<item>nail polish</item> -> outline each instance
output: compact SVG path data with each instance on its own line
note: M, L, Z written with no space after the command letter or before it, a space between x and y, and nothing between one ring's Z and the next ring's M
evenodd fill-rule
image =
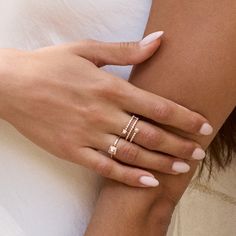
M150 187L155 187L159 185L159 181L153 177L149 176L142 176L139 178L139 182L144 185Z
M204 123L201 128L199 132L200 134L205 135L211 135L213 132L213 127L207 123Z
M141 41L140 40L140 45L142 46L146 46L150 44L162 36L164 33L163 31L157 31L159 32L155 32L148 35Z
M204 150L200 148L196 148L193 153L192 156L193 159L198 160L203 160L205 158L206 154Z
M189 172L190 168L191 167L187 164L183 162L174 162L172 166L172 170L179 173L185 173Z

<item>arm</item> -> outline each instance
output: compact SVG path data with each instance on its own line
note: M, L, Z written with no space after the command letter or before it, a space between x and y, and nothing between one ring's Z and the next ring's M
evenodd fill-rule
M157 94L168 98L205 115L213 125L215 131L213 135L208 137L187 136L198 141L203 147L207 148L222 125L235 106L236 96L236 47L235 43L236 35L236 19L235 15L236 9L235 1L230 0L222 1L217 0L195 1L184 0L180 1L166 0L153 1L152 9L146 33L160 29L166 31L161 50L152 59L142 65L135 68L131 78L133 84ZM86 235L123 235L165 235L170 218L176 204L189 184L198 163L191 162L191 173L178 176L163 175L158 173L155 174L160 181L160 186L154 189L140 189L132 188L113 182L107 182L102 191L92 220Z

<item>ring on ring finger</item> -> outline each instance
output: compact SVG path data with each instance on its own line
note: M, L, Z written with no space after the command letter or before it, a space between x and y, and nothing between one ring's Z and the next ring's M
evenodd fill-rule
M117 151L117 147L118 143L122 137L122 136L127 135L123 138L131 143L132 143L135 137L139 131L139 130L136 126L139 120L139 118L133 115L127 125L122 131L121 135L118 137L116 139L113 144L109 146L108 153L112 159L116 155Z

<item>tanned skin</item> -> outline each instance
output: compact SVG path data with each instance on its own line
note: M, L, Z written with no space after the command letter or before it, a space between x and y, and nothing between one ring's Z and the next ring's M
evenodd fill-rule
M172 100L202 114L210 121L214 128L214 134L207 137L182 134L184 136L196 140L206 149L212 141L217 132L235 107L236 93L236 2L232 0L205 0L195 1L183 0L179 1L173 0L154 0L145 34L159 30L165 30L161 48L151 59L134 69L130 81L137 86ZM176 176L154 173L160 182L160 187L148 189L133 188L113 181L107 181L101 192L93 217L87 231L86 236L162 236L166 234L171 217L175 207L188 185L199 162L191 161L191 172ZM178 129L173 131L179 134Z

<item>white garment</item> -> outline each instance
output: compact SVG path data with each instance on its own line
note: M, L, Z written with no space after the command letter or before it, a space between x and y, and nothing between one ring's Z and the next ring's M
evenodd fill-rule
M79 166L60 160L34 145L4 121L0 120L0 236L77 236L83 235L95 203L99 189L100 178L93 173ZM113 1L107 0L11 0L2 1L0 3L0 48L17 48L29 50L45 46L58 44L88 38L92 38L107 41L122 41L137 40L141 38L145 27L151 4L151 0L117 0ZM127 78L131 68L112 67L108 70Z

